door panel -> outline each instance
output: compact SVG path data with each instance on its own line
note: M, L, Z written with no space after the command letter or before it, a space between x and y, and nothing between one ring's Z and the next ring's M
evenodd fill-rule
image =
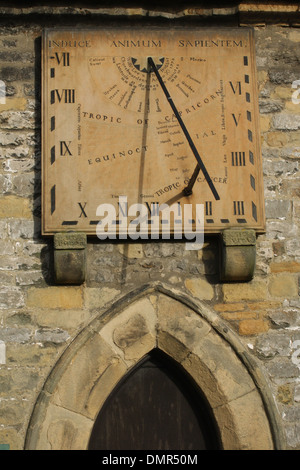
M174 363L161 354L153 352L121 382L104 404L96 420L90 440L89 449L106 450L189 450L214 449L218 448L218 439L216 429L208 408L202 396L186 375L176 367Z

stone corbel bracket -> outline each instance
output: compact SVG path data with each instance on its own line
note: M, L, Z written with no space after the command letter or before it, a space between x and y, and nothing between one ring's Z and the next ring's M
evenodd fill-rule
M83 233L67 232L65 233L58 233L54 235L54 264L55 282L58 284L82 284L86 278L86 258L87 236Z
M256 260L256 231L249 229L225 229L220 236L220 277L221 281L234 281L238 282L249 281L253 278Z

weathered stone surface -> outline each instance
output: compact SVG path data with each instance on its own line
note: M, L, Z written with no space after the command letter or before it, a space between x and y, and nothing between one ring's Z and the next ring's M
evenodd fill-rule
M282 273L281 274L273 275L270 279L269 286L268 286L270 294L274 297L278 297L289 298L298 297L298 281L294 274Z
M214 291L213 287L210 283L203 279L193 278L189 279L186 279L185 284L186 287L189 292L196 298L202 300L209 300L213 299L214 295Z
M286 218L290 215L291 207L291 201L289 200L266 200L265 204L266 210L266 217L269 218Z
M28 307L45 308L51 309L56 308L65 310L77 308L81 308L83 301L82 295L82 291L80 287L68 287L63 286L59 287L53 287L39 288L31 287L28 291L27 299L27 303L26 303Z
M30 201L21 197L11 196L0 197L0 217L5 218L31 218L32 214L30 206Z
M96 415L105 399L106 395L115 385L127 369L125 364L117 359L116 355L104 339L96 333L90 340L79 352L77 356L73 359L71 367L67 368L63 375L58 388L53 395L53 403L63 407L74 412L82 414L83 416L95 418ZM80 388L75 388L71 385L77 380L78 373L81 375ZM97 383L102 382L105 375L107 387L97 387ZM89 361L91 357L94 361Z
M103 287L97 288L87 288L85 291L85 305L87 309L92 310L97 309L101 309L104 305L108 304L119 295L121 291L113 288Z
M263 319L248 319L240 321L239 326L239 334L247 336L252 335L256 335L256 334L265 332L269 330L269 326L268 322Z
M40 437L38 450L52 450L56 449L63 450L69 450L71 446L77 450L86 450L85 446L83 446L84 436L88 437L91 431L91 421L82 415L81 414L73 413L66 409L59 406L51 406L47 409L47 413L45 419L45 426L46 432L41 435Z
M144 354L156 346L156 331L155 327L156 323L156 315L155 310L150 300L146 298L135 302L129 307L124 314L117 317L101 330L101 336L110 344L112 348L119 352L121 351L125 361L129 363L137 357L141 357L141 350Z
M54 263L55 279L57 284L82 284L86 279L86 250L79 248L81 249L54 249Z
M26 328L1 328L0 331L0 340L4 342L5 343L28 343L32 336L32 331Z
M20 288L15 287L9 288L3 288L3 286L0 290L0 308L2 309L19 308L24 306L24 295L20 289Z
M265 283L266 282L254 280L252 282L244 284L240 283L232 284L224 284L222 287L225 302L237 302L243 300L261 300L267 298L267 287Z
M300 116L289 114L281 114L279 115L274 117L273 120L273 124L275 129L282 130L296 130L300 129Z
M121 254L127 258L134 259L139 258L143 258L143 248L141 244L119 244L118 246L118 250L119 250Z
M56 233L53 238L54 240L54 248L57 250L78 250L86 248L87 244L87 239L86 234L73 232L69 233L61 232L63 233Z
M296 261L283 261L281 262L273 262L270 264L270 268L271 272L276 273L285 272L296 273L300 272L300 263Z
M197 252L185 250L185 244L176 242L117 244L88 240L87 281L80 287L53 286L53 243L40 235L41 149L40 126L39 47L41 32L51 13L69 15L68 22L84 20L87 27L91 16L108 20L110 15L118 22L118 16L150 20L164 16L171 25L174 18L200 17L202 22L235 14L232 8L193 8L179 9L108 8L24 7L22 17L18 8L1 7L2 23L0 38L0 80L5 80L6 98L0 105L0 188L2 195L0 199L0 319L0 412L1 416L0 443L8 443L12 449L23 449L29 418L45 381L63 351L69 349L78 334L97 331L68 368L65 363L60 370L62 380L57 389L54 381L46 392L53 400L41 422L45 427L40 436L40 449L81 447L84 439L88 440L94 420L102 403L131 366L153 348L158 347L194 374L208 398L214 404L224 441L231 448L248 448L256 435L260 437L265 426L256 414L261 406L245 383L231 351L222 352L219 342L211 335L213 327L180 303L154 295L131 304L127 313L119 315L119 300L150 283L163 282L177 289L194 305L203 300L213 307L214 319L223 322L230 333L246 346L247 352L265 375L281 416L280 422L289 448L300 450L299 410L300 405L298 347L300 321L299 286L300 160L299 105L291 100L300 85L291 83L300 79L300 29L291 25L296 22L293 10L299 6L248 3L237 7L265 26L255 28L261 130L267 223L266 233L257 237L256 248L257 259L253 282L223 285L219 278L219 248L215 239L206 238L204 248ZM247 436L247 423L254 423L254 435L246 442L237 435L232 438L237 418L240 436ZM263 11L276 16L279 23L267 27ZM240 381L244 395L237 397ZM102 327L109 317L114 319ZM251 404L242 401L248 396ZM98 319L97 328L91 321ZM180 295L172 290L175 299ZM26 26L22 22L26 15Z
M58 329L53 330L47 329L37 329L35 333L34 338L36 342L41 343L46 343L46 344L50 343L57 344L66 343L66 342L69 338L69 334L65 331Z
M284 385L279 387L278 388L277 397L279 402L285 404L285 405L293 403L292 402L292 396L291 387L288 385Z

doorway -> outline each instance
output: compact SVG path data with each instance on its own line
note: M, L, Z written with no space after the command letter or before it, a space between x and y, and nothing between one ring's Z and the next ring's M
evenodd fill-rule
M177 416L182 428L176 431L188 436L191 421L200 428L206 448L221 448L225 450L267 450L285 448L284 434L271 391L260 369L243 343L207 305L201 302L193 303L193 299L178 291L174 292L167 287L159 284L131 293L114 304L104 313L100 311L69 345L53 368L39 394L27 430L25 448L29 450L87 450L101 445L108 447L107 441L101 444L96 435L104 432L99 423L107 418L103 415L123 387L128 387L127 397L134 400L153 395L148 381L139 379L139 374L157 374L149 381L157 386L155 403L173 403L171 392L162 392L162 376L170 377L196 415L196 419L182 419L181 404L174 413L169 407L168 416ZM126 415L122 427L129 433L129 423L134 422L130 415ZM134 379L148 385L132 393L130 389L135 390ZM117 431L120 419L113 418L115 424L111 428ZM132 407L134 418L137 409L141 409L143 403ZM129 414L128 405L118 407ZM197 449L201 444L201 436L196 442ZM184 447L192 445L189 438ZM165 412L164 405L160 404L160 408ZM220 433L220 447L217 437ZM109 444L115 448L116 443Z
M89 450L193 450L216 449L220 448L218 431L209 407L199 389L187 374L181 370L177 364L160 351L154 350L149 354L129 373L122 380L105 402L94 424L89 444Z

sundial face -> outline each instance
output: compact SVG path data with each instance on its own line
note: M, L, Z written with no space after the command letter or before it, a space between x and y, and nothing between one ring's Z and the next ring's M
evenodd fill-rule
M138 203L146 207L150 215L162 204L177 204L178 212L184 212L185 204L204 204L204 228L207 233L217 233L228 227L253 228L258 232L264 231L264 209L253 39L251 31L244 29L151 29L143 28L121 29L46 30L43 39L43 136L42 164L43 204L42 230L44 235L70 230L95 235L98 222L97 207L104 204L114 205L116 214L115 225L121 230L120 198L126 198L128 207ZM183 130L183 125L207 172L200 169L189 196L184 192L193 174L198 161ZM149 63L150 56L170 96L169 100ZM170 104L170 98L178 111L179 119Z

